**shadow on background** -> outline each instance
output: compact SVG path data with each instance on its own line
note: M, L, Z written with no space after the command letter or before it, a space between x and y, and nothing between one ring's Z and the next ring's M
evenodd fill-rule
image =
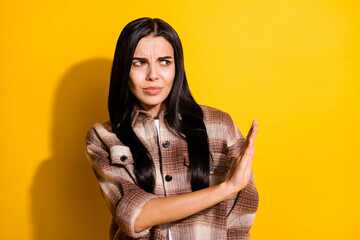
M34 240L63 240L80 239L95 240L108 239L108 231L111 217L101 196L97 180L85 155L85 136L87 131L93 123L108 120L107 105L107 98L111 66L112 62L108 59L98 58L79 63L73 67L63 76L57 89L53 110L53 116L51 134L53 157L44 160L36 172L31 190L31 215L34 231Z

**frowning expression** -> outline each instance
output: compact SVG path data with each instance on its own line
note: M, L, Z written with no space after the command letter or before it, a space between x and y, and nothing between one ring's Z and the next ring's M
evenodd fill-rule
M131 91L139 101L142 108L156 115L160 109L165 107L163 103L171 91L175 75L175 68L174 51L172 45L163 37L155 37L150 35L143 38L139 41L135 50L131 67L130 72L129 86Z

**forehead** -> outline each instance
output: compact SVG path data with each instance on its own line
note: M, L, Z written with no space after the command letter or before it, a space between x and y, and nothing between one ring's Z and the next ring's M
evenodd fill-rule
M134 53L134 56L138 57L141 56L149 56L147 55L154 56L173 56L174 53L172 45L163 37L159 36L160 37L155 37L150 35L150 36L143 37L138 43Z

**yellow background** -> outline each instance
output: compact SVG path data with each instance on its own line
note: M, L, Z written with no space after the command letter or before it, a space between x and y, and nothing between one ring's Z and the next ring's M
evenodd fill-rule
M251 233L254 240L279 239L360 239L359 219L360 213L360 166L359 147L360 33L359 5L354 1L333 0L211 1L55 1L36 0L29 1L2 0L0 4L0 99L1 105L0 132L1 153L0 184L0 239L45 240L83 239L92 240L107 239L110 216L100 194L96 180L84 154L84 139L87 129L95 122L107 120L107 95L112 58L119 33L130 20L145 16L162 18L175 28L183 43L187 76L193 95L200 104L216 107L231 114L242 132L246 133L253 119L259 121L259 132L255 142L256 150L253 166L260 198L259 207Z

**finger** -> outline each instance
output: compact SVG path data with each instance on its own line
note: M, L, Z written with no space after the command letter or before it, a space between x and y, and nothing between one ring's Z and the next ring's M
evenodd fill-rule
M252 143L248 145L250 146L246 149L246 150L244 154L245 161L251 164L252 160L254 157L255 151L255 147L253 143Z
M249 145L247 147L242 157L242 159L244 158L244 160L245 161L247 162L249 157L252 155L250 155L252 150L254 147L252 142L250 138L250 140ZM241 160L242 162L243 160Z
M253 145L253 141L252 138L249 137L250 138L245 141L249 141L244 143L245 146L242 146L242 148L239 155L239 159L240 159L244 156L246 151L250 151L248 150L252 147L250 146ZM246 145L246 149L245 147Z
M252 126L257 127L258 125L258 121L256 120L254 120L254 125Z
M240 162L238 162L235 164L231 170L229 175L228 178L230 178L235 174L239 174L239 176L244 176L249 173L249 169L251 169L252 163L252 154L254 150L253 149L254 147L249 145L243 156L241 157Z
M252 147L249 154L249 158L250 158L249 160L252 164L253 157L254 159L255 151L255 146L252 146Z
M258 130L257 129L258 123L255 119L254 122L252 132L248 138L249 139L245 139L244 145L241 147L240 151L236 154L235 159L237 159L237 161L241 161L242 156L245 154L246 149L250 148L250 145L253 145L254 140ZM248 141L249 141L249 143L245 143ZM246 148L243 147L247 146L246 147Z
M253 143L257 134L258 130L257 126L255 126L249 138L251 138L248 140L252 140L252 144Z
M238 160L238 163L236 163L241 165L241 167L244 167L245 169L248 159L249 151L251 151L251 144L249 144L245 150L243 150L241 155Z
M251 135L251 136L255 137L258 131L258 128L257 123L254 127L253 131Z

